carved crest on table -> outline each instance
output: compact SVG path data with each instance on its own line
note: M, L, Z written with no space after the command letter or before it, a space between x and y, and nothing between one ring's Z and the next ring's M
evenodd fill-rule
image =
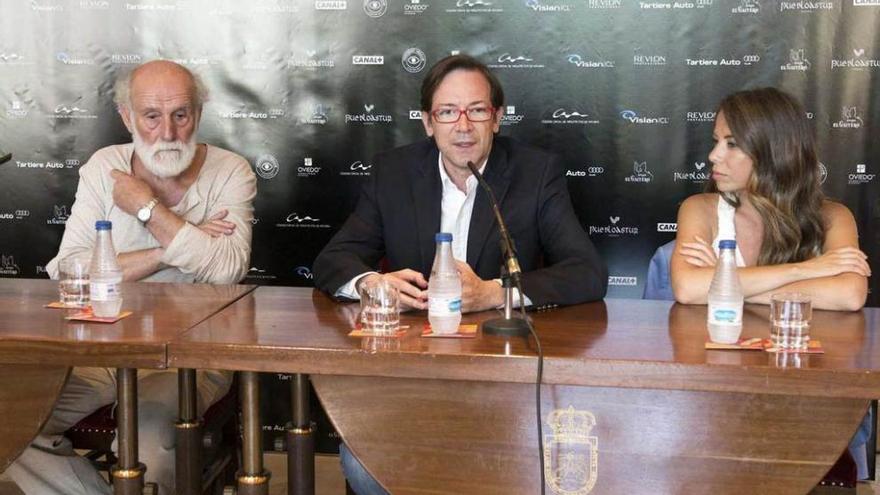
M584 410L575 410L572 405L565 409L556 409L548 415L546 424L552 432L545 435L544 446L545 478L551 492L556 495L586 495L592 490L597 480L598 464L598 436L591 436L591 430L596 424L595 416L591 412Z

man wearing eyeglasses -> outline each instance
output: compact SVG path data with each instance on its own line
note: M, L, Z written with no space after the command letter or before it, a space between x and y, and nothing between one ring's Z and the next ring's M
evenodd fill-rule
M315 286L339 298L358 299L358 284L370 278L383 277L399 288L402 309L427 309L427 283L434 257L436 232L453 232L453 251L462 278L462 309L466 312L495 308L503 305L503 291L499 280L502 258L499 235L487 194L480 189L467 164L470 160L481 170L496 196L515 243L523 273L522 284L526 304L541 308L601 299L606 293L607 269L579 223L571 204L560 159L553 155L497 135L503 113L503 91L497 78L479 61L463 54L443 58L428 73L421 87L422 122L429 139L379 154L355 211L314 262ZM381 261L385 272L376 273Z

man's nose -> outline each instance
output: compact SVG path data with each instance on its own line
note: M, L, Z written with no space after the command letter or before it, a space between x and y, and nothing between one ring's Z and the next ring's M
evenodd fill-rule
M177 129L173 119L166 119L162 125L162 130L161 138L165 141L171 142L176 140Z
M456 131L463 132L470 132L473 128L473 124L468 118L466 113L463 111L459 119L456 123L456 128L455 126Z

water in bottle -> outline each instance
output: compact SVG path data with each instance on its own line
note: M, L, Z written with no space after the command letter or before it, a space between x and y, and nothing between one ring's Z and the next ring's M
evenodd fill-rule
M736 240L721 240L719 243L720 253L708 295L708 314L707 321L710 338L713 342L728 344L737 343L742 330L743 295L736 267Z
M462 292L461 281L452 253L452 234L442 232L435 235L436 247L435 257L428 285L428 318L433 332L440 334L451 334L457 332L461 318L461 296Z
M122 303L122 297L120 286L122 279L122 271L118 263L112 240L112 222L99 219L96 223L96 242L90 266L90 293L92 309L95 316L102 317L114 317L119 314Z

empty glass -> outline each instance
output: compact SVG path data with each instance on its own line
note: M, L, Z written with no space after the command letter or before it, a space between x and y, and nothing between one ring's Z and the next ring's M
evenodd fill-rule
M770 311L771 339L774 347L787 350L805 350L809 344L811 319L812 315L811 300L808 295L801 293L779 293L771 295Z
M399 290L384 279L374 278L360 283L360 303L361 307L360 320L362 331L379 335L393 334L398 330L400 321L399 300Z
M73 307L83 307L88 306L90 301L89 272L90 259L83 257L73 257L64 259L59 262L59 292L60 302L66 306Z

